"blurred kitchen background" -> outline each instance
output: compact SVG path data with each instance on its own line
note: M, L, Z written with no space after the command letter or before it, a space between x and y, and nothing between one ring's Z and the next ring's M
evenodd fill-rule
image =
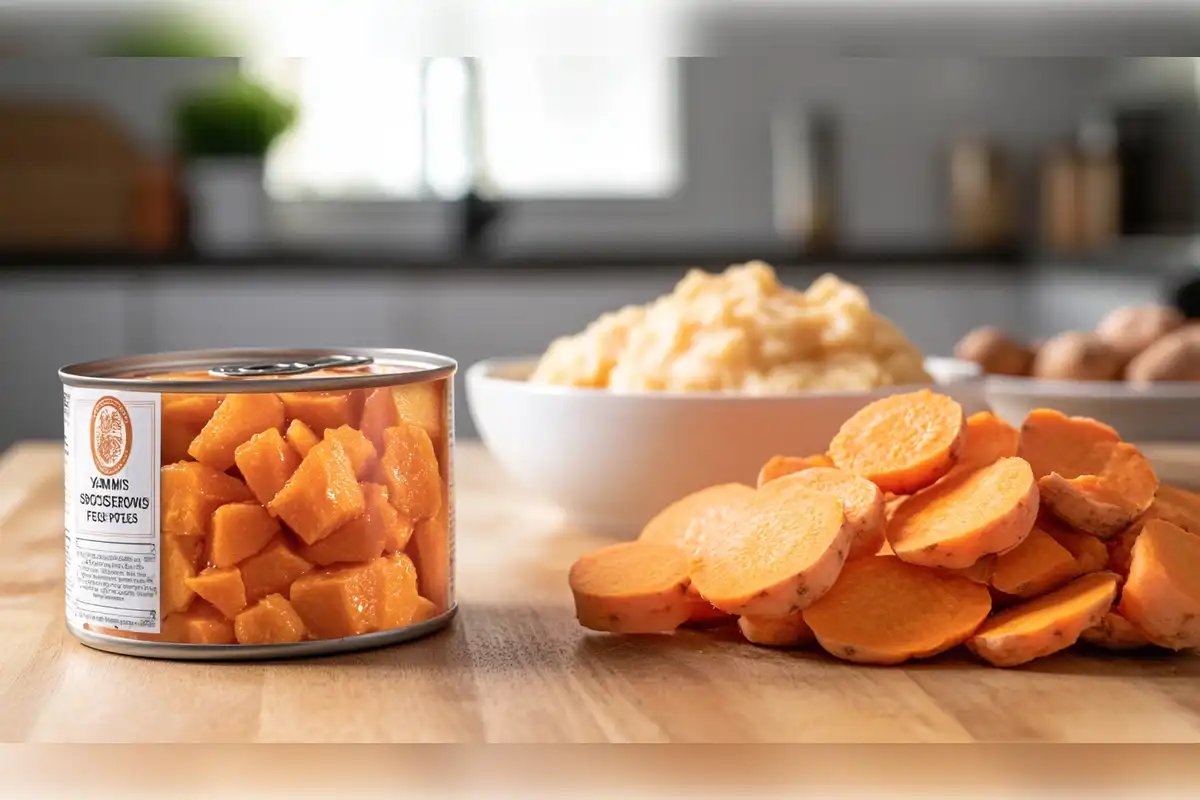
M349 345L410 347L450 354L464 367L487 356L540 353L553 337L577 331L599 313L665 293L692 265L712 269L760 257L798 287L829 270L864 286L874 304L929 353L946 354L968 328L991 322L1030 338L1092 325L1114 305L1164 299L1200 316L1190 280L1200 255L1191 238L1200 223L1200 58L835 58L782 49L713 58L304 59L204 57L206 42L173 28L145 26L107 31L96 47L113 58L38 57L1 38L0 137L0 449L20 438L60 436L58 365L95 358L166 350L245 345ZM460 383L457 411L460 438L474 435Z

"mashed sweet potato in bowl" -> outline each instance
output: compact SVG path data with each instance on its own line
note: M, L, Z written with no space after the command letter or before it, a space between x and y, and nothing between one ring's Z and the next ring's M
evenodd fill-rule
M602 533L630 536L669 501L704 486L730 481L753 482L758 467L773 454L822 453L844 419L873 399L921 385L941 384L943 392L959 393L967 406L977 403L977 368L947 359L927 359L889 319L872 310L864 291L829 274L802 291L784 286L768 264L750 261L715 275L692 269L671 292L644 306L629 306L601 316L579 332L556 339L539 358L484 360L468 370L467 387L472 416L486 445L512 475L554 501L574 523Z

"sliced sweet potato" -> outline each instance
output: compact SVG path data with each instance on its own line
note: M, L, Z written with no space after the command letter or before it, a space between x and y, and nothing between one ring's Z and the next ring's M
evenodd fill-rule
M738 627L748 642L762 646L779 647L800 647L810 645L816 641L811 629L804 620L803 612L797 612L780 618L744 616L738 618Z
M1114 537L1103 542L1106 547L1106 568L1124 578L1128 576L1131 565L1133 547L1145 524L1148 519L1140 519Z
M298 454L302 458L307 455L310 450L320 442L321 438L316 435L309 426L300 420L296 419L289 424L286 433L286 440Z
M997 559L997 555L988 555L981 558L973 564L967 567L955 569L951 568L937 568L947 573L959 576L981 585L990 586Z
M402 552L380 558L375 563L376 568L380 573L380 593L381 597L376 626L377 630L384 630L403 627L411 624L418 607L418 578L416 569L412 561Z
M261 504L266 506L284 486L301 463L301 457L287 442L278 430L272 428L253 436L235 450L235 464L247 485Z
M442 506L442 484L437 460L432 443L427 433L419 426L403 423L383 431L383 446L379 466L382 481L388 488L389 501L398 512L407 519L417 521L433 517Z
M865 479L835 468L815 467L780 478L788 482L830 495L841 502L847 525L851 528L852 541L847 559L854 559L877 554L885 540L886 519L883 494L875 484Z
M1040 514L1036 527L1046 532L1075 558L1077 574L1081 575L1106 569L1108 562L1108 549L1103 542L1091 535L1072 530L1050 513Z
M719 533L728 522L729 518L752 499L755 495L754 489L738 482L711 486L688 495L674 502L661 511L645 525L639 537L641 541L680 546L691 558L695 555L699 547L708 536Z
M1118 612L1143 633L1150 642L1169 649L1178 650L1200 646L1200 537L1164 520L1149 520L1144 525L1133 546L1129 572L1122 591Z
M883 491L898 494L911 494L932 484L951 470L965 441L966 425L962 407L950 398L925 389L916 392L893 395L873 402L858 411L846 421L830 443L829 455L836 467L872 480Z
M212 517L212 534L209 540L208 561L214 566L220 568L231 567L261 551L281 530L280 524L261 506L256 503L230 503L217 508Z
M1089 418L1068 417L1057 411L1041 409L1029 413L1022 427L1018 453L1029 462L1038 480L1044 506L1074 528L1104 538L1109 538L1127 527L1151 506L1158 488L1158 480L1148 460L1133 446L1123 442L1112 428Z
M246 594L240 571L235 567L228 568L207 568L194 577L186 580L187 586L194 592L231 620L246 607Z
M279 431L284 429L285 417L283 404L275 394L232 394L226 396L212 417L193 441L188 451L191 456L201 463L223 472L234 466L236 448L256 434L273 428Z
M972 469L991 464L1000 459L1017 456L1019 436L1019 431L989 411L983 411L972 415L966 419L966 431L964 444L955 465L955 469Z
M694 561L691 580L701 596L720 609L730 614L780 617L802 610L826 592L837 578L848 555L852 541L841 503L833 497L784 480L767 483L734 519L723 536L707 538Z
M976 470L957 472L914 495L896 510L887 528L887 539L894 553L903 560L925 566L961 569L969 566L984 556L1013 549L1023 541L1032 529L1038 513L1039 498L1038 489L1028 464L1020 458L1004 458Z
M769 459L760 470L757 480L757 486L761 488L765 484L772 480L804 470L815 467L833 467L834 465L831 459L824 454L800 457L776 455Z
M365 512L365 496L355 474L350 460L340 442L335 439L326 439L310 450L287 483L275 496L268 507L269 512L281 519L307 544L312 545Z
M237 642L244 645L282 644L299 642L306 638L307 631L301 618L287 599L279 594L270 594L239 614L234 623L234 630Z
M337 563L366 562L379 558L382 554L389 535L385 520L380 518L380 499L392 515L397 513L386 503L386 494L381 498L375 484L368 484L372 494L368 495L365 513L313 544L301 548L299 552L302 558L318 566L327 566Z
M354 413L354 407L351 391L328 392L310 391L293 393L281 393L277 396L282 401L287 419L302 421L320 437L326 430L357 423Z
M305 574L291 584L290 601L314 638L326 639L360 635L374 630L378 621L382 600L382 585L383 571L374 564L375 563L322 569Z
M366 479L373 475L377 466L378 456L373 445L362 432L347 426L325 430L325 437L337 439L341 443L352 463L356 476L361 480Z
M1193 534L1200 534L1200 495L1166 484L1160 484L1156 497L1150 508L1149 516L1167 521Z
M160 471L161 534L188 537L202 537L209 533L212 514L221 505L253 499L252 493L242 481L194 461L165 466Z
M1100 648L1115 651L1131 651L1151 646L1151 644L1139 630L1117 612L1109 611L1098 624L1084 630L1080 636L1081 640Z
M907 563L893 556L879 556L848 562L837 582L830 591L804 611L804 618L821 647L835 657L852 662L874 664L898 664L913 658L931 657L963 642L979 628L991 610L991 599L987 588L965 578Z
M688 619L683 626L693 628L709 628L735 621L736 617L718 609L699 595L693 586L689 585L688 590L688 600L690 609Z
M233 625L222 613L207 603L198 601L189 610L171 614L163 619L159 636L151 638L161 641L189 644L218 645L235 644Z
M996 556L990 584L1005 594L1020 598L1035 597L1066 583L1080 574L1075 557L1046 532L1035 526L1026 538L1015 549Z
M451 543L447 527L447 509L442 509L437 515L416 523L406 551L415 563L419 579L420 593L434 603L439 612L448 610L451 600Z
M683 550L673 545L636 541L615 544L580 557L572 566L569 573L569 584L573 594L577 618L581 625L592 630L616 633L660 633L673 631L688 620L691 609L688 597L689 560Z
M418 596L416 602L414 614L410 624L416 624L430 620L438 616L439 612L436 605L431 601L424 597Z
M1001 612L989 620L966 643L967 647L978 656L994 666L1003 667L1017 666L1062 650L1074 644L1085 630L1099 623L1111 607L1117 591L1118 579L1113 573L1100 572L1084 575L1049 593Z
M240 568L248 603L253 603L270 594L280 594L286 597L289 588L295 580L312 569L313 565L305 560L289 547L283 536L278 536L258 553L242 562Z
M199 565L202 546L202 540L192 537L183 537L168 535L161 538L160 595L160 609L163 617L188 610L195 593L188 583L196 574Z

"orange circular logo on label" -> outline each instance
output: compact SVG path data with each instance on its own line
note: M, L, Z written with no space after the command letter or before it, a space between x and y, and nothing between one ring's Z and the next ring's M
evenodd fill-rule
M119 472L126 464L132 447L132 427L128 411L121 401L111 396L104 396L98 400L93 408L91 420L91 452L96 469L104 476L111 476Z

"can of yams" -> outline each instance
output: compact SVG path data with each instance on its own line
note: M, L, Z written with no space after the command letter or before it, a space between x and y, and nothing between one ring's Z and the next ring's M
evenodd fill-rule
M453 359L410 350L345 348L288 350L244 349L180 352L71 365L59 371L64 386L66 622L71 633L89 647L131 655L175 659L223 660L292 657L366 649L411 640L446 626L456 611L454 590Z

